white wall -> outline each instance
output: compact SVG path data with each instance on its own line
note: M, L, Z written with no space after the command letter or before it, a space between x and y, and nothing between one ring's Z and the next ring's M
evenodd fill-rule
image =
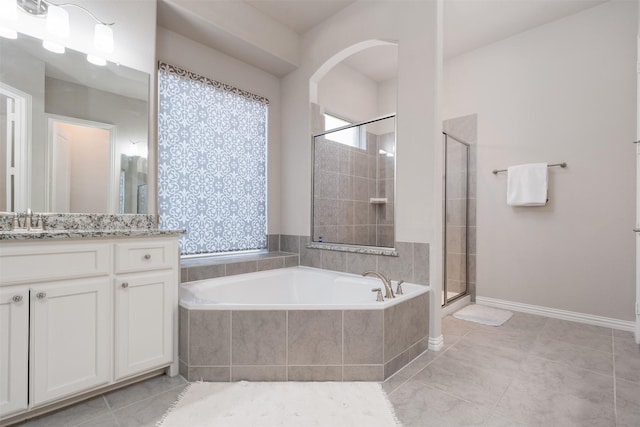
M269 234L280 234L280 228L280 138L281 109L280 102L280 80L272 75L222 53L163 28L159 27L157 43L158 59L165 62L188 70L212 79L217 80L268 98L270 102L268 110L268 210L267 214Z
M633 320L634 288L634 234L635 166L632 142L636 134L636 44L638 12L636 2L613 1L446 61L444 71L444 119L478 113L477 293L482 296L626 320ZM490 171L521 163L568 162L568 169L550 169L549 206L533 208L514 208L506 205L506 174L493 175Z
M334 114L353 122L359 122L372 119L377 117L378 91L377 83L363 74L343 63L339 63L322 78L318 84L318 104L325 108L325 112Z

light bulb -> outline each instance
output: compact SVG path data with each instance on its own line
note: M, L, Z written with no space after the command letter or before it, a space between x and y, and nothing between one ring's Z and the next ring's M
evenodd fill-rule
M0 17L5 21L17 21L17 0L0 0Z
M104 53L112 53L114 49L113 31L111 27L106 25L100 24L96 24L94 32L94 46L97 51Z
M51 52L61 54L65 52L65 47L59 43L53 42L49 40L43 40L43 47Z
M12 29L1 26L0 27L0 37L3 37L9 39L17 39L17 31Z
M49 3L48 8L46 22L46 29L50 34L60 38L65 38L69 37L70 30L69 27L69 15L67 11L60 7Z
M0 20L3 24L0 25L0 36L5 38L12 39L17 39L17 32L16 30L5 25L4 23L12 23L17 21L17 4L16 0L0 0ZM13 27L11 24L8 26Z
M95 65L102 66L106 65L107 62L106 59L96 55L88 54L87 57L87 61Z

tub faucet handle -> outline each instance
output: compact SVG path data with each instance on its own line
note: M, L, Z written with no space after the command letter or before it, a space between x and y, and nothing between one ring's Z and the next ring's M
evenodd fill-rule
M396 296L397 295L403 295L404 293L401 285L404 283L404 280L401 280L397 282Z
M380 288L374 288L370 291L375 292L377 292L377 296L376 301L378 302L382 302L384 301L382 293L382 289Z

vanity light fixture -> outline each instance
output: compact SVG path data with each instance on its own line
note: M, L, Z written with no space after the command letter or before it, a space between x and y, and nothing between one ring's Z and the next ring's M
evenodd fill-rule
M0 24L0 36L11 38L17 38L16 30L2 27L3 21L17 21L17 10L19 9L31 16L46 18L46 25L47 35L43 43L44 48L55 53L64 53L65 48L62 41L69 37L70 31L69 15L65 8L72 7L78 8L88 15L95 21L93 51L87 55L87 61L97 65L106 65L105 55L113 52L114 48L112 22L108 23L100 20L94 14L84 7L73 3L56 3L46 0L0 0L0 17L2 17Z
M12 24L17 20L17 8L15 0L0 0L0 36L5 38L12 39L17 39L17 31L14 29L5 26L5 22Z

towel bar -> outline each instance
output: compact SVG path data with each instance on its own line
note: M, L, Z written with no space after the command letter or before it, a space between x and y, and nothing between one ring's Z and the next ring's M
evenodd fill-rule
M565 168L567 167L567 163L566 162L562 162L562 163L553 164L549 164L548 167L558 167ZM500 172L505 172L508 170L506 169L502 169L500 170L493 170L492 172L493 174L497 174Z

